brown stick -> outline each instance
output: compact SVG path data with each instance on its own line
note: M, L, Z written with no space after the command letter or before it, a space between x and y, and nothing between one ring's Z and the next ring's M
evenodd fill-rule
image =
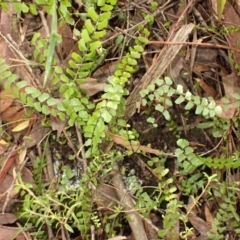
M117 164L116 164L114 168L114 175L112 178L113 185L115 186L118 196L124 204L124 205L128 206L129 209L134 209L134 203L132 197L131 197L126 189L122 179L122 177L119 171ZM129 224L131 228L135 239L138 240L148 240L141 217L140 217L139 213L135 212L129 212L127 213L126 213Z

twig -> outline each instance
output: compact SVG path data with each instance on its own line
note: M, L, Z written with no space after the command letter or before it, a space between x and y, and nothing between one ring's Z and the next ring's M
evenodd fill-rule
M27 233L24 231L20 232L24 235L25 239L26 240L32 240L32 238L30 236L28 232ZM23 228L20 223L17 222L16 224L19 228L19 229Z
M69 137L65 129L63 129L63 131L64 135L68 142L69 147L73 150L74 153L76 158L77 158L77 160L83 164L83 167L84 169L86 164L84 160L78 157L78 155L79 155L77 150L72 141Z
M130 207L131 209L134 208L134 203L132 198L126 189L120 173L117 165L116 164L113 170L114 170L114 174L112 178L113 185L115 186L117 193L122 202ZM128 221L134 235L135 239L140 240L148 240L144 227L142 220L139 214L140 213L135 212L131 213L129 212L127 213L126 213Z
M50 37L50 33L47 21L44 15L43 11L39 11L39 14L43 24L46 34L48 38Z
M240 50L232 47L222 45L218 44L206 43L200 43L198 39L196 42L174 42L168 41L170 42L166 41L149 41L148 44L157 44L174 45L179 45L177 44L184 45L190 45L197 46L216 48L231 50L233 50L237 52L240 52Z
M77 159L81 159L78 156L81 151L81 156L82 158L80 162L84 165L83 166L84 173L87 173L87 163L85 153L85 149L82 138L81 130L78 124L75 123L76 133L77 133L78 141L80 146L79 146L80 148L76 155Z
M23 53L19 50L17 43L13 40L10 34L7 34L7 36L4 36L0 31L0 36L1 36L12 51L15 54L16 58L17 56L21 59L26 63L24 66L30 74L32 79L34 79L34 81L32 81L35 86L36 87L41 85L36 77L33 76L33 74L32 70L29 65L30 65L28 60L24 57ZM30 81L29 79L29 83L30 85Z

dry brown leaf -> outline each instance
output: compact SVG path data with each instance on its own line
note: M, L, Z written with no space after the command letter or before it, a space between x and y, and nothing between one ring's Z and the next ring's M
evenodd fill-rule
M202 235L206 235L207 232L210 231L211 227L211 225L193 213L191 213L193 212L189 213L188 218L191 223L196 230Z
M80 88L84 90L88 96L92 96L98 93L98 92L102 92L106 86L108 84L104 83L100 83L94 78L88 78L90 77L86 78L85 83L81 84L80 87Z
M24 119L24 116L25 112L23 108L19 106L13 106L11 107L10 107L3 112L1 113L1 117L2 121L7 122L12 122L12 123L21 119Z
M5 177L9 170L12 166L17 156L17 152L13 152L9 154L9 155L6 159L2 158L4 157L0 158L0 163L1 167L0 172L0 184ZM1 190L1 186L0 188Z
M223 24L225 28L229 27L238 26L240 21L240 17L239 16L236 12L232 5L227 1L225 5L224 12L224 20ZM236 31L233 31L233 33L228 33L226 37L231 48L232 47L237 49L240 47L238 47L240 36L240 30ZM236 63L240 64L240 52L234 51L233 52L233 57Z
M20 240L25 240L25 235L24 237L23 233L19 233L20 231L21 230L17 227L9 227L1 226L0 224L0 240L13 240L11 239Z
M142 145L141 145L138 143L131 144L128 140L121 136L107 132L108 137L112 139L116 144L121 145L127 149L132 151L136 151L140 150L144 152L151 153L157 155L161 155L164 154L160 151L156 149L153 149L149 147Z
M10 213L0 213L0 225L9 224L11 224L17 221L17 219L15 215Z
M94 199L100 208L101 206L102 210L104 210L105 213L109 211L110 212L111 212L110 209L113 209L114 206L116 206L116 202L114 200L118 201L119 199L116 190L113 186L107 185L109 184L100 183L96 190L95 189L94 195ZM112 198L113 200L109 199ZM109 198L107 197L108 195L109 197ZM101 194L102 193L104 194Z
M8 4L8 11L1 11L0 19L1 23L0 28L1 33L5 36L8 34L12 35L11 36L16 42L19 41L19 35L12 26L14 20L12 19L16 14L12 3ZM3 38L1 38L0 41L0 58L4 58L7 64L11 64L11 60L9 59L13 59L15 57L13 53Z
M11 106L14 100L14 96L11 96L13 95L9 93L3 90L3 91L0 92L0 113L4 112L7 109Z
M203 90L210 96L214 98L217 96L217 92L203 80L200 78L195 78L195 79L200 85Z
M5 148L4 147L0 145L0 155L4 153L5 152Z
M99 83L100 82L106 80L108 76L114 75L112 74L116 71L117 63L118 65L119 61L113 61L115 62L110 62L105 64L99 68L93 73L92 77L97 79Z
M42 126L40 120L38 120L33 126L33 127L30 132L28 136L24 139L22 146L27 149L36 145L41 142L42 139L47 135L50 130L51 129Z
M58 32L62 37L62 42L57 45L57 52L61 58L61 59L65 59L68 56L72 49L75 43L72 37L73 37L72 31L68 24L66 23L62 26L58 26Z
M67 120L63 121L62 122L59 118L53 117L51 116L50 121L51 123L51 127L53 131L57 131L57 139L59 138L67 122Z
M212 224L214 219L214 218L211 212L210 211L209 206L208 208L207 204L205 204L204 207L205 216L206 220L207 223Z
M222 76L222 80L225 92L225 97L229 98L230 99L231 99L234 93L239 93L240 91L240 89L237 84L238 82L238 77L235 72L234 72L230 74L225 76Z

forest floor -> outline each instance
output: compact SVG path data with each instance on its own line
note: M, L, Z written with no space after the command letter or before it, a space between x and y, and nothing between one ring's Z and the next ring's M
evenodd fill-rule
M224 193L222 197L201 188L208 186L201 171L206 172L209 176L218 175L218 181L223 185L236 187L240 179L239 168L225 168L221 162L230 159L238 164L240 154L239 135L239 110L231 100L240 93L239 63L240 59L239 41L240 37L240 1L227 1L221 17L219 12L216 0L176 1L152 0L132 1L119 0L110 21L107 34L102 40L103 46L108 52L107 56L81 87L92 102L98 102L107 84L108 77L113 75L121 59L133 44L138 33L137 26L145 21L145 15L154 16L153 24L147 26L150 33L142 55L138 62L138 71L133 73L127 85L128 94L125 117L128 123L138 134L139 145L127 148L123 137L115 135L110 136L114 149L124 155L118 166L125 171L125 178L134 176L137 183L149 190L159 184L159 177L147 163L161 152L165 153L161 163L169 172L167 176L173 178L178 191L177 198L183 202L186 209L180 208L176 211L182 214L189 208L188 219L185 226L182 220L174 225L175 237L171 238L168 234L163 238L157 237L157 231L163 228L162 212L166 210L164 203L145 217L152 223L143 225L149 239L215 239L206 237L208 230L223 237L218 239L240 239L240 196L238 190L232 190L233 198ZM46 120L44 115L33 111L28 121L17 122L25 115L25 106L8 91L6 81L2 81L0 87L0 210L0 240L21 239L41 239L30 235L36 230L33 226L19 231L28 222L19 216L24 197L15 188L19 173L25 183L32 183L37 189L36 166L41 166L40 181L45 183L58 178L61 184L78 185L77 177L60 177L63 173L81 171L80 162L73 161L82 150L78 146L84 146L84 139L78 136L81 132L77 126L66 128L66 123L51 116L47 117L48 125L43 126L42 119ZM8 12L1 9L0 56L20 79L37 79L37 83L43 84L45 71L43 65L35 67L27 61L34 62L34 48L31 43L34 34L39 32L41 39L49 36L46 29L51 29L51 17L47 13L34 15L29 13L17 13L10 3ZM135 108L136 101L140 100L139 89L143 90L156 79L166 77L172 79L174 86L182 85L183 92L190 92L201 99L211 97L221 108L228 100L229 107L221 112L217 118L206 117L196 113L196 109L186 110L183 104L173 104L173 106L165 106L171 116L171 120L155 109L157 102ZM59 66L65 68L71 58L72 53L76 51L78 37L74 35L74 28L81 29L85 21L79 17L73 26L66 23L58 28L58 32L62 37L62 42L56 46L54 55L59 61ZM175 154L178 139L186 139L196 155L216 162L206 164L204 170L197 168L190 174L183 176ZM108 235L106 230L92 230L92 239L107 239L118 240L122 239L137 240L124 217L122 228L115 226L116 237ZM61 226L61 231L56 231L47 221L43 224L47 233L46 239L72 239L76 240L87 239L76 229L70 234ZM219 224L216 230L211 227L217 217L219 206L224 203L232 207L232 215L226 220L223 233ZM69 11L73 14L77 12L86 13L85 6L77 1L73 1ZM110 185L100 185L98 191L102 191L112 198L117 199L116 192L109 188ZM108 213L98 210L105 206L98 207L94 205L93 209L98 211L102 227ZM194 190L182 191L181 185L184 180ZM58 95L56 87L52 82L48 87L53 94ZM192 231L184 236L179 233L187 229ZM149 117L154 118L154 124L148 121ZM234 199L232 205L225 199ZM109 181L109 173L103 179ZM49 144L43 144L47 137ZM225 192L231 191L226 187ZM132 150L131 154L125 151ZM239 227L233 226L236 222ZM192 181L187 182L186 177Z

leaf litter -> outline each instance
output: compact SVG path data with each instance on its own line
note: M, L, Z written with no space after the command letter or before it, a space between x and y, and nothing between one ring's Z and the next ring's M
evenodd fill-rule
M199 23L206 27L217 27L209 20L211 15L216 15L217 10L216 1L212 1L212 9L209 1L201 1L192 5L187 12L186 7L170 1L161 1L164 13L155 17L156 25L150 29L153 37L152 45L162 46L166 49L166 53L161 49L155 53L149 53L154 60L144 71L140 70L138 83L133 81L128 85L139 90L139 85L146 87L149 81L147 78L150 74L155 77L172 76L176 84L182 85L184 90L193 89L195 84L201 86L195 90L199 96L212 96L223 110L219 117L225 119L231 119L239 114L239 107L231 101L234 93L239 93L239 80L238 73L228 56L218 45L226 46L230 49L236 48L239 37L239 30L232 33L227 32L224 34L225 38L218 42L218 34L214 32L201 31L191 24L179 25L180 17L193 18ZM6 226L18 221L16 217L10 213L13 209L12 199L17 201L18 193L11 189L16 172L21 164L18 160L22 157L19 149L23 148L27 151L24 159L30 156L31 151L39 154L39 146L44 139L51 135L50 128L56 132L59 140L66 123L52 118L48 127L43 127L41 121L45 117L40 114L29 113L27 107L22 105L13 95L5 90L6 81L0 87L0 110L2 129L0 140L0 175L1 205L3 209L5 201L9 202L8 213L4 213L0 216L1 232L0 239L8 240L13 238L18 231L18 227ZM34 80L38 70L29 68L26 62L19 66L12 60L17 58L16 54L21 48L24 54L33 55L29 42L34 31L38 31L43 38L48 34L39 17L30 14L23 16L25 26L21 34L14 32L9 24L14 21L13 17L16 13L13 8L12 4L9 4L10 10L1 14L1 33L5 36L10 35L13 41L9 43L2 38L0 42L0 57L4 58L6 62L10 64L19 78L25 78L30 85L37 85L42 83ZM128 145L123 137L108 133L113 142L121 147L132 151L141 150L148 154L162 155L162 151L170 153L174 152L176 136L169 130L163 117L154 112L157 120L158 128L154 129L150 124L146 123L147 115L142 105L135 114L136 109L129 110L126 117L134 128L139 130L141 144ZM191 112L189 118L185 117L182 108L173 108L173 117L179 127L184 127L181 135L187 137L194 146L197 152L210 152L209 146L215 146L219 143L216 139L212 139L209 133L195 128L188 130L187 125L196 127L198 122L195 114ZM113 73L122 53L109 43L109 57L117 60L103 62L101 67L80 86L88 96L97 99L106 86L106 79ZM206 232L209 231L215 214L214 209L214 203L220 203L220 199L209 201L209 206L205 205L193 208L189 215L189 220L195 231L192 237L204 238ZM75 36L70 25L58 26L58 33L64 41L57 45L55 53L61 67L66 68L68 64L68 59L74 50L77 36ZM232 5L227 1L223 13L222 29L236 26L239 22L238 3ZM132 25L137 25L139 21L144 21L140 11L149 9L148 3L140 3L141 9L134 4L131 6L135 13L130 10L119 0L119 6L123 11L132 14ZM216 157L222 154L221 147L227 147L231 155L238 147L239 142L236 136L236 129L230 127L227 131L232 140L232 145L220 145L213 151ZM78 155L74 149L75 141L70 148L67 142L59 146L56 141L52 147L61 149L60 160L66 153ZM25 175L25 183L32 183L31 166L27 165L22 168L20 174ZM193 31L197 31L195 43L197 43L196 52L192 51L190 44L186 43L187 39L192 38ZM136 94L133 89L129 96L128 103L135 104ZM183 40L176 37L178 28L182 29L184 33L188 32ZM177 47L168 47L167 42L174 39L181 44ZM162 218L154 211L157 228L160 229ZM239 51L232 51L234 62L239 62ZM137 174L148 183L143 167ZM230 99L227 109L223 109L226 103L220 98L224 96ZM26 239L28 232L18 234L17 239ZM126 164L130 169L136 167L126 157ZM165 58L158 57L168 57L168 63L163 67L160 62ZM162 28L162 22L174 24L168 30L166 26ZM156 28L162 29L163 37L156 32ZM126 239L124 236L117 236L109 239ZM168 165L170 170L176 169L175 162L172 166ZM73 127L71 131L72 137L77 135ZM13 43L17 44L18 49L12 50ZM125 38L131 43L131 37L126 34ZM140 156L140 161L144 162L146 156ZM213 17L213 22L217 23L220 19ZM179 234L179 224L174 230ZM40 73L44 76L44 70L39 68ZM203 200L208 201L208 196L203 196ZM125 27L115 23L114 27ZM148 223L145 228L153 229ZM230 239L238 239L230 234ZM129 235L128 239L134 239L133 235ZM47 17L48 28L51 22ZM81 27L81 19L79 19L79 30ZM203 53L205 48L207 43L208 50ZM115 35L109 29L110 36ZM156 75L156 68L161 71ZM238 177L234 172L231 177ZM146 45L146 51L151 47ZM21 62L24 59L17 59ZM153 77L150 81L156 80ZM110 191L110 195L115 194Z

